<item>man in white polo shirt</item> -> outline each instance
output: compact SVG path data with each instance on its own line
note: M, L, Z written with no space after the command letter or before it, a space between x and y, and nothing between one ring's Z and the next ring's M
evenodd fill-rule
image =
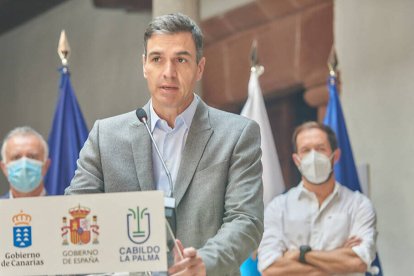
M263 237L259 249L259 269L263 275L361 275L368 270L375 256L376 248L375 244L376 236L376 217L374 209L369 199L359 192L354 192L336 182L333 170L333 164L340 159L340 149L338 149L335 134L329 127L315 122L307 122L298 127L294 132L293 139L294 152L293 159L302 175L302 182L296 187L291 189L286 193L275 198L267 207L264 218L265 228Z

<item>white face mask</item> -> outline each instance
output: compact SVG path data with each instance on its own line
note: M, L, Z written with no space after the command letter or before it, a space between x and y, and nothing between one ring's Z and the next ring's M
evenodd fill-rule
M312 150L301 159L301 163L298 167L302 175L307 180L313 184L321 184L325 182L329 177L332 171L331 158L333 157L333 153L330 158L312 149Z

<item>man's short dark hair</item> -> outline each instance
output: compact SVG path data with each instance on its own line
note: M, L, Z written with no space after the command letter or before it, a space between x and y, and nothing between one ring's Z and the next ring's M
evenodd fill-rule
M174 13L156 17L150 22L145 32L144 37L144 55L147 56L147 44L149 40L153 34L174 34L182 32L187 32L191 33L196 49L196 60L198 64L203 55L203 35L201 30L198 26L192 19L187 16L180 13Z
M328 126L314 121L310 121L302 124L297 127L296 128L293 134L292 138L293 152L296 153L297 151L297 137L302 131L307 130L314 129L318 129L326 133L332 151L335 151L338 147L337 139L335 134L333 130Z

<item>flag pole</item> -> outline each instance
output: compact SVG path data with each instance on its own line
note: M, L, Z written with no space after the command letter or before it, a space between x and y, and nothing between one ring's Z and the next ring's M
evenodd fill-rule
M329 69L329 72L330 76L335 77L337 76L337 74L338 61L337 57L335 47L333 44L328 58L327 64Z
M338 74L338 61L334 45L333 44L327 63L329 70L329 81L328 85L330 98L327 107L326 116L325 114L324 124L330 126L336 134L339 148L341 149L341 158L338 163L335 164L335 175L338 182L352 190L356 190L363 191L358 176L346 128L346 126L338 96L337 78ZM383 275L377 251L376 257L373 262L369 267L365 275L368 276L377 275L381 276Z
M45 178L45 186L49 195L63 195L65 189L69 184L74 175L76 168L76 162L79 156L79 152L87 138L88 130L78 102L70 80L70 75L68 65L68 60L71 52L68 40L65 31L62 29L57 49L57 53L61 60L61 65L58 70L60 75L60 79L58 87L59 93L53 118L48 140L49 150L49 157L51 160L51 164Z
M70 54L70 48L68 40L66 34L65 30L62 30L61 32L57 50L59 56L61 60L63 68L68 66L68 61Z
M254 121L260 126L262 156L261 159L263 170L262 178L263 186L263 199L264 207L266 207L268 203L272 201L274 197L284 192L285 188L282 172L279 161L273 133L267 112L265 103L259 81L259 77L264 71L264 67L259 64L257 40L254 40L252 44L250 56L251 67L250 78L248 85L248 97L244 106L240 114ZM253 252L249 258L242 264L240 271L242 276L260 276L257 266L257 252Z
M252 72L257 71L257 75L260 76L264 73L264 68L263 66L259 64L258 53L258 43L256 39L254 39L252 43L250 57L251 66L251 70Z

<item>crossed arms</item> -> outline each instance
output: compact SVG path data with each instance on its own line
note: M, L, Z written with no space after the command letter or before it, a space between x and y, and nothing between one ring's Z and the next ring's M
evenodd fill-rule
M263 276L274 275L303 275L320 276L356 272L365 272L367 269L367 265L352 249L352 247L360 245L362 241L360 238L355 237L351 237L344 245L343 247L330 251L311 251L306 254L306 264L299 262L299 250L290 250L285 252L283 256L271 264L267 269L263 271Z
M315 248L311 251L305 254L305 259L306 263L299 262L299 246L290 240L286 235L287 229L284 224L284 215L283 211L285 202L283 197L277 199L268 206L265 213L265 229L262 241L259 248L259 268L264 276L269 275L312 275L310 276L341 274L363 272L367 271L375 256L375 250L376 228L375 230L376 218L371 202L366 198L362 196L356 199L353 206L357 211L350 215L351 218L346 227L348 229L339 229L342 235L348 236L348 239L344 241L342 245L328 249Z

